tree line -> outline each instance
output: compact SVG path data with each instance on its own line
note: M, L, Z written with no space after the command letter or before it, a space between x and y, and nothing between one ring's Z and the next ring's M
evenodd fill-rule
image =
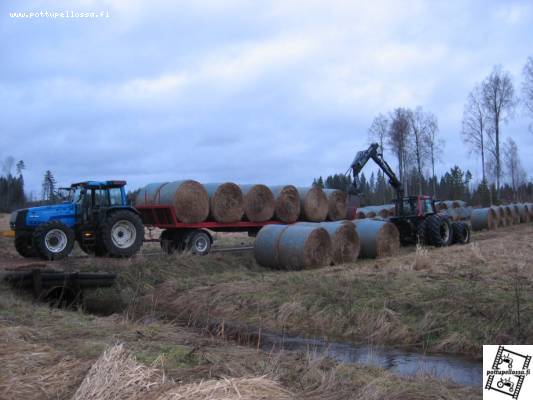
M435 171L442 158L445 141L439 137L438 121L435 115L419 106L414 109L399 107L386 113L379 113L373 120L369 128L369 141L379 143L382 152L391 153L396 161L398 177L402 183L406 194L431 194L438 199L462 199L477 205L497 204L501 202L533 200L532 187L519 156L519 146L510 134L504 141L503 125L512 118L520 103L533 121L533 57L529 57L523 69L523 77L520 98L516 93L510 74L500 66L495 66L490 74L469 93L464 107L461 130L461 137L472 155L480 156L482 175L474 183L472 173L455 166L438 178ZM361 173L361 188L369 204L387 203L395 195L382 172L378 170L377 174L372 173L368 179ZM313 183L328 188L346 189L352 178L339 174L315 179ZM533 122L528 127L533 134Z
M0 212L10 212L16 209L31 206L50 203L57 201L57 183L51 171L47 170L44 174L43 181L41 187L41 194L39 199L32 198L28 199L25 192L25 185L23 172L26 168L26 163L22 160L17 161L13 156L8 156L3 161L1 166L0 183Z

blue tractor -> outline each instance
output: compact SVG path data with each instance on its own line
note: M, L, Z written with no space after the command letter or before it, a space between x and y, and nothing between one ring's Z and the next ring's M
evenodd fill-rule
M11 213L10 226L15 232L15 247L19 254L25 257L39 257L49 260L57 260L67 257L71 252L76 241L84 252L98 256L123 257L130 257L137 253L141 246L144 238L144 227L138 211L127 204L124 188L126 181L90 181L72 184L68 190L64 201L58 204L22 209Z

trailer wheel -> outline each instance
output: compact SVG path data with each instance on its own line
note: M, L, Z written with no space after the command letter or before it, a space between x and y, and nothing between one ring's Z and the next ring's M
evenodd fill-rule
M31 235L25 234L16 234L14 242L15 248L20 255L25 258L36 257L39 255L36 249L32 244L32 240Z
M429 244L436 247L443 247L448 246L452 243L453 237L453 232L452 225L448 219L444 217L435 214L431 215L426 219L428 240Z
M211 236L206 232L202 230L193 230L188 234L186 242L187 242L187 249L191 251L193 254L200 255L207 255L210 250L212 242Z
M33 240L39 254L43 258L49 260L57 260L65 258L70 254L73 248L75 239L75 235L71 228L58 221L51 221L41 225L35 229L33 236Z
M141 247L144 237L144 227L141 218L133 212L128 210L118 210L120 211L111 212L107 217L101 228L101 241L107 254L112 257L130 257L136 254Z

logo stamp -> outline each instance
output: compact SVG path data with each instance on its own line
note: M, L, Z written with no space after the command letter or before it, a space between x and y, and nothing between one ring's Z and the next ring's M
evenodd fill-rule
M485 375L484 380L484 399L530 399L533 394L533 378L528 376L531 375L530 364L533 353L533 346L526 345L518 346L513 346L483 346L483 355Z

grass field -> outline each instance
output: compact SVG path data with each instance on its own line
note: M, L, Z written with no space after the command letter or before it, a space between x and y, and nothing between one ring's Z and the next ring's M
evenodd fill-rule
M381 344L480 357L480 346L485 343L529 343L533 338L533 294L531 262L533 258L533 223L476 234L471 245L439 249L403 249L400 256L375 260L362 260L353 264L296 272L270 271L257 266L251 253L171 256L139 256L130 260L71 258L53 265L60 268L116 271L119 275L117 287L86 292L83 311L56 310L33 302L27 295L2 286L0 298L1 363L8 367L0 369L0 399L7 389L20 391L18 398L70 398L90 367L104 350L117 343L124 343L128 351L143 365L156 365L179 385L219 377L266 377L276 382L294 398L361 399L448 399L481 398L481 388L469 389L421 376L409 380L378 369L339 365L330 360L314 359L308 354L269 354L217 337L204 328L224 322L226 326L253 327L283 333L376 345ZM0 261L19 261L10 239L0 237ZM234 235L221 238L225 245L247 243L248 238ZM32 397L31 382L39 382L45 395ZM47 378L56 384L47 386Z

